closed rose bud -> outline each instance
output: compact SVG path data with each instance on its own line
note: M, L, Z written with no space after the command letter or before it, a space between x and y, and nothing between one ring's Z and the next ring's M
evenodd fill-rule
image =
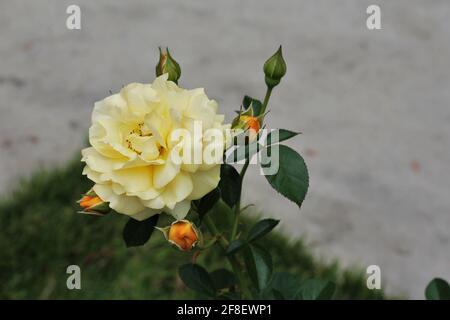
M245 124L245 128L247 131L248 129L250 142L254 141L255 140L260 129L260 123L257 117L247 116L244 115L240 117L240 121Z
M158 77L166 73L168 74L168 80L177 83L181 75L181 70L179 65L172 57L168 49L162 50L159 47L160 57L159 61L156 67L156 76Z
M101 216L106 214L110 212L111 210L108 203L103 201L99 196L95 194L95 193L92 189L86 193L78 202L78 203L82 209L81 213L96 215L100 215Z
M268 59L265 63L263 68L265 75L265 79L266 85L270 88L274 87L280 83L281 79L286 73L287 68L284 59L282 55L282 47L280 46L276 53Z
M253 142L256 139L257 135L260 130L261 123L263 115L257 117L253 116L253 110L250 108L244 112L239 114L232 122L232 129L238 130L237 135L239 135L239 130L248 131L249 142Z
M201 235L193 223L187 220L180 220L173 222L170 226L163 228L156 228L163 233L166 239L171 243L177 246L180 250L185 251L189 251L200 241Z

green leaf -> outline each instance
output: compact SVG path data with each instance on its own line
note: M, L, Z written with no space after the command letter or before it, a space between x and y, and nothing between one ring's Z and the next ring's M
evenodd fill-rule
M264 290L268 284L270 282L273 268L272 263L272 258L268 252L260 247L253 245L249 245L245 247L244 256L245 264L251 280L258 291Z
M210 192L201 198L201 199L194 201L194 203L197 209L197 211L199 215L200 221L204 216L204 215L212 209L216 203L220 198L220 189L216 188Z
M156 214L145 220L141 221L136 220L132 218L129 219L125 226L123 230L123 238L125 242L127 247L142 246L148 241L151 236L158 221L160 215Z
M242 103L242 105L244 109L248 109L251 106L253 110L253 116L259 116L262 109L262 105L261 101L258 100L246 95L243 100Z
M300 207L307 193L309 184L309 179L307 167L302 157L294 150L284 145L277 145L275 148L279 147L279 158L278 163L279 165L277 173L270 175L265 175L266 179L274 189L287 198L295 203ZM267 155L272 161L271 166L275 160L272 154L274 152L274 146L268 146ZM267 164L267 159L262 161ZM265 170L264 164L262 165L264 172Z
M222 164L221 169L221 176L219 184L219 187L223 201L231 208L238 202L241 189L241 179L239 174L236 169L232 166L227 164Z
M234 285L235 285L236 281L235 277L233 273L226 269L221 268L214 271L210 274L213 283L216 290L217 291L222 289L229 288Z
M179 275L182 280L188 288L206 295L211 297L215 297L215 289L214 284L208 272L202 267L197 264L187 263L189 264L182 265L179 269Z
M277 226L280 220L270 219L263 219L256 223L251 229L247 238L248 242L252 242L262 237L268 233L274 228Z
M309 279L304 282L301 287L297 294L297 298L303 300L327 300L332 299L335 291L335 284L331 282L327 281L320 280L314 279Z
M285 129L275 129L268 134L266 140L266 145L269 145L287 140L301 133L297 132L296 132ZM275 135L274 131L278 131L278 137L275 137Z
M229 245L226 251L227 256L228 255L231 255L237 252L245 247L247 243L245 241L238 239L234 240L229 244Z
M444 280L440 278L435 278L428 284L425 291L425 295L427 300L450 300L450 285Z
M277 297L277 295L282 295L284 299L290 300L295 299L298 292L300 288L301 283L299 279L293 275L289 273L283 272L273 274L271 283L271 287L273 291L274 296Z

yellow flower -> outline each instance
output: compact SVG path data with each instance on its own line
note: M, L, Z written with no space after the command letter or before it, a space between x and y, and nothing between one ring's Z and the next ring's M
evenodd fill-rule
M89 131L89 139L91 146L82 151L82 159L86 164L83 173L95 183L93 191L113 209L141 221L163 211L173 215L178 220L183 219L189 210L191 200L199 199L217 186L220 178L220 163L224 146L223 137L225 130L230 126L223 125L224 116L217 114L217 103L213 100L209 100L203 89L184 90L180 88L173 82L167 80L167 73L155 79L152 84L133 83L124 87L118 94L114 94L95 104L92 116L92 125Z

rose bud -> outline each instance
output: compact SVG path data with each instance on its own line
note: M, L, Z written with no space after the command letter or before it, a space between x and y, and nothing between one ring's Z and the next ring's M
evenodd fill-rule
M108 203L103 201L92 189L83 195L81 199L77 201L80 206L81 208L82 206L83 211L80 211L81 213L102 216L110 212L111 210Z
M239 112L239 115L233 120L232 125L232 129L239 130L248 131L249 142L253 142L257 137L257 135L260 130L262 120L265 115L254 116L254 111L251 105L245 112ZM239 136L239 132L238 133Z
M168 74L168 80L174 82L178 85L178 79L180 78L181 74L181 70L179 65L171 56L168 48L161 50L161 48L159 48L160 56L159 62L156 66L156 76L158 77L166 73Z
M282 55L282 47L280 46L276 53L269 58L265 63L263 68L265 75L265 79L266 85L270 88L274 87L280 83L281 79L286 73L286 68L287 70L286 64Z
M187 220L178 220L173 222L170 226L163 228L156 228L163 233L165 237L168 241L176 246L183 251L189 251L201 240L201 235L193 223Z

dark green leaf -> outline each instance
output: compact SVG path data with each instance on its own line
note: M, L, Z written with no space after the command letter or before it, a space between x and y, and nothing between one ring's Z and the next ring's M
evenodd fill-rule
M235 285L236 281L234 274L228 270L221 268L223 269L218 269L212 272L210 275L211 278L215 288L217 291L222 289L229 288L234 285Z
M233 254L245 247L247 243L246 242L239 239L235 239L237 240L233 240L229 245L226 251L226 254L229 255Z
M221 169L221 176L219 184L219 187L223 201L231 208L238 202L241 190L241 179L239 174L236 169L232 166L227 164L222 164Z
M263 219L256 223L251 229L247 238L248 242L252 242L262 237L268 233L279 224L279 220L271 219Z
M216 188L210 192L201 198L201 199L194 201L194 203L197 209L200 219L201 220L207 212L209 212L220 198L220 189Z
M308 191L309 181L308 171L305 163L302 157L295 150L283 145L277 145L275 146L269 146L265 157L269 157L262 163L263 170L267 173L268 160L271 161L270 165L272 166L276 165L276 157L275 153L278 147L279 148L278 171L272 175L264 175L273 188L287 198L295 203L300 207Z
M159 213L147 219L142 221L136 220L132 218L129 219L125 226L123 230L123 238L125 242L127 247L140 246L144 245L148 241L152 234L157 223L159 218Z
M301 283L299 279L293 275L285 272L275 273L272 278L271 284L272 290L276 291L284 297L284 299L290 300L295 299L298 292L300 288Z
M208 272L202 267L196 264L188 263L189 264L182 265L179 269L179 275L182 280L188 288L206 295L211 297L215 297L215 289L214 284Z
M272 145L270 144L281 142L291 138L299 134L299 132L294 132L289 130L283 129L275 129L269 133L266 139L266 145ZM278 131L278 137L276 137L276 133L273 131Z
M269 253L265 250L260 247L253 245L249 245L245 247L244 256L245 264L251 280L258 291L264 290L270 281L272 273L272 259Z
M335 291L335 284L331 282L327 281L320 280L314 279L309 279L304 282L301 287L297 295L297 299L306 300L327 300L332 299Z
M242 105L244 109L248 109L251 105L253 109L253 116L259 116L262 109L262 105L261 101L252 98L246 95L243 100Z
M440 278L435 278L430 282L426 288L425 293L426 299L429 300L450 300L450 285L444 280Z

